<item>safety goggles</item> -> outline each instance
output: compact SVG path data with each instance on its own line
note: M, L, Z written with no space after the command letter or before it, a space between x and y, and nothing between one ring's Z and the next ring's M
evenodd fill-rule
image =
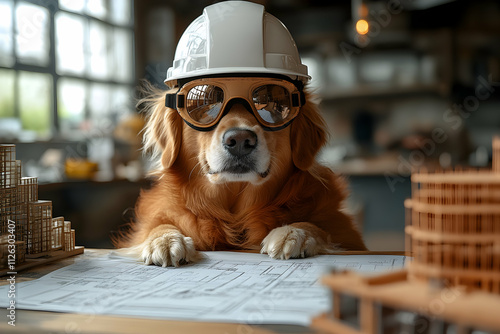
M165 105L170 108L176 109L187 124L198 131L209 131L213 129L224 115L228 113L234 103L242 103L255 117L265 130L274 131L285 128L298 114L301 106L305 103L303 92L293 83L284 79L274 78L234 77L224 78L202 78L189 81L183 84L176 93L166 95Z

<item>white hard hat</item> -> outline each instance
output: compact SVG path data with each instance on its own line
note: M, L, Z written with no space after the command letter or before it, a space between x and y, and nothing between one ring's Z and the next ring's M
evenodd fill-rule
M295 42L286 27L275 17L265 12L264 7L258 4L242 1L226 1L209 6L204 9L203 14L191 23L181 37L177 46L173 66L168 69L165 83L171 87L177 79L222 74L252 73L285 75L295 80L299 80L306 83L310 78L306 67L301 61Z

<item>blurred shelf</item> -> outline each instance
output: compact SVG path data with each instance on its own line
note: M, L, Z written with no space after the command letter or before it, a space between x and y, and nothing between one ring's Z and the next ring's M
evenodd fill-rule
M416 84L400 86L381 84L370 84L372 85L364 84L366 85L361 85L354 88L339 88L329 87L322 90L319 93L323 100L328 101L346 99L369 98L381 98L400 97L409 95L434 94L445 96L448 92L447 86L443 84Z
M336 173L349 176L380 176L401 177L403 178L410 177L411 173L417 171L422 168L426 168L428 170L433 170L440 167L438 161L430 158L420 165L412 165L406 156L402 153L391 151L377 156L369 157L360 157L352 158L340 161L330 161L325 157L319 160L322 164L330 168Z
M372 157L354 158L337 162L332 162L327 160L323 160L322 163L332 169L336 173L344 175L382 175L391 174L389 175L397 174L404 177L411 175L404 168L400 168L400 162L397 154L386 154L376 157Z

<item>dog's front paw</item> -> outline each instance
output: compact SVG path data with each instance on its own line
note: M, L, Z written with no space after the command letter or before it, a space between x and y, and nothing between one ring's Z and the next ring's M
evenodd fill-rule
M149 239L144 242L141 254L141 259L148 265L153 264L164 267L171 266L177 266L183 264L197 261L200 257L200 254L196 251L192 240L190 237L186 237L179 232L172 229L157 237Z
M304 257L316 255L322 247L314 237L306 230L288 225L280 227L274 229L263 239L261 253L266 253L271 257L277 259L284 259Z

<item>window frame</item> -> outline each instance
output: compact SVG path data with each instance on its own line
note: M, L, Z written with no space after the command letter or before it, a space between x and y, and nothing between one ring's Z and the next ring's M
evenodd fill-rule
M73 79L80 80L86 84L88 90L91 84L95 83L113 86L127 86L132 92L136 86L135 59L134 3L134 0L125 0L130 2L130 20L127 24L117 23L113 22L111 18L102 19L88 14L75 12L59 7L59 0L9 0L12 3L11 14L12 57L14 61L11 65L0 64L0 69L5 70L10 70L14 72L13 93L14 118L21 119L19 97L19 73L23 71L28 72L46 74L50 75L52 79L51 91L50 122L50 131L48 135L48 139L67 139L73 142L74 138L63 138L61 131L61 125L59 120L58 103L58 84L60 79ZM87 54L85 61L87 67L83 75L79 75L68 73L58 73L56 69L57 56L56 33L55 18L57 13L64 13L83 18L88 26L93 21L112 29L118 28L127 30L130 34L132 50L131 49L130 78L126 81L118 81L111 78L105 79L92 77L88 68L90 61ZM18 54L16 38L16 29L17 25L16 8L19 3L24 3L36 5L44 8L48 10L48 62L46 66L30 64L20 61ZM85 119L90 119L91 114L88 101L89 97L87 92L84 114ZM87 44L89 40L89 35L87 31L84 36L85 43Z

